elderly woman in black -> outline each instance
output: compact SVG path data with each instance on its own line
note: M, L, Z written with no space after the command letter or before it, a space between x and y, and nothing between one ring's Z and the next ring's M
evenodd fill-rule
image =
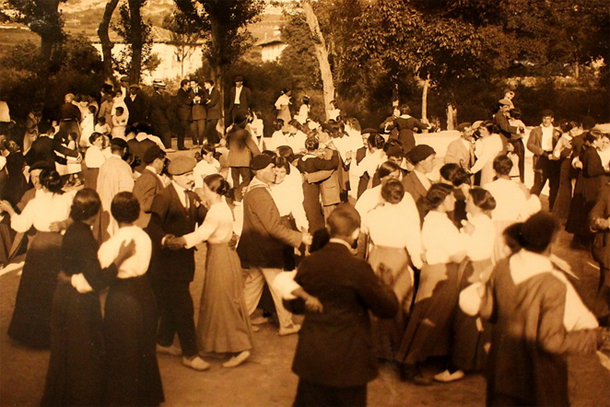
M91 230L91 226L100 209L101 203L97 192L91 189L83 189L76 194L70 210L71 225L67 228L61 247L61 266L60 281L55 292L51 317L51 352L44 393L41 406L59 406L74 405L91 406L102 405L104 385L104 353L101 310L98 292L107 286L116 276L120 265L134 253L134 242L122 244L113 262L107 267L102 269L98 260L98 245ZM93 291L87 291L87 287L91 287Z

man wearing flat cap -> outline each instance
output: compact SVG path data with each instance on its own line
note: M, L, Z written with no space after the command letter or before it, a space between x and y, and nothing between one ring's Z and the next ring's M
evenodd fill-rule
M427 212L423 205L423 200L432 184L431 180L426 176L433 171L434 165L434 160L436 153L434 149L428 145L422 144L415 146L407 156L407 160L415 167L402 181L405 191L410 193L417 206L422 223Z
M507 143L511 145L513 154L516 154L519 160L520 179L523 179L524 173L525 147L522 140L525 130L523 127L518 127L510 125L509 119L510 117L510 111L514 106L512 100L508 99L502 99L498 101L499 108L492 121L500 128L500 133L503 137L503 143L506 148Z
M165 92L166 84L160 80L154 80L153 83L154 92L150 99L149 112L150 123L152 127L153 134L161 139L166 149L171 149L171 133L169 117L168 118L169 103L166 97Z
M460 137L449 144L444 159L444 164L454 163L459 165L466 170L469 171L476 160L474 151L472 123L468 122L458 124L457 130L460 131Z
M142 159L145 167L140 176L135 182L133 192L140 204L140 216L136 224L142 228L147 227L150 217L150 213L154 197L165 187L162 172L164 168L166 160L166 153L156 144L149 147L144 153Z
M139 84L131 84L129 87L129 94L124 97L124 101L129 113L128 121L128 125L131 125L135 123L148 122L148 100L141 91Z
M132 192L134 185L133 172L128 163L123 160L129 147L125 140L118 138L111 139L110 147L111 155L107 160L100 168L97 183L97 190L102 204L101 235L102 242L106 240L118 231L118 224L110 214L111 206L111 202L117 193L125 191Z
M191 191L194 185L193 170L197 161L192 157L181 156L172 160L167 168L172 182L164 189L155 195L150 210L151 216L147 229L152 242L152 255L149 273L155 293L159 310L160 320L157 336L157 352L182 356L182 363L187 367L200 371L209 369L209 364L199 357L193 315L193 303L189 288L194 276L195 268L194 248L187 249L182 245L175 242L176 238L194 231L197 224L202 222L207 211L195 193ZM181 349L173 346L174 337L177 333ZM154 154L151 152L147 159L151 159Z
M251 162L251 168L255 175L244 197L243 206L244 217L242 234L237 249L243 268L248 270L244 288L244 295L247 309L250 315L254 312L263 292L264 280L267 282L273 298L279 321L279 335L289 335L298 331L301 327L293 323L292 314L284 308L281 296L271 284L277 275L283 272L284 264L284 253L285 244L297 248L303 243L307 245L311 244L311 236L291 229L280 223L280 215L271 195L270 188L275 179L274 165L271 157L264 153L253 158Z
M252 97L251 90L243 85L244 80L242 76L237 76L234 81L235 82L235 86L231 88L229 96L229 103L227 111L228 112L227 116L233 121L237 115L247 116L252 104Z

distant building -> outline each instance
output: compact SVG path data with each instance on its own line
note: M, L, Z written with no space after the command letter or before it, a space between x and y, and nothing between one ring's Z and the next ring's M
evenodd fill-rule
M276 39L264 40L256 44L261 50L262 62L272 62L277 61L280 57L282 52L288 45L284 43L278 38L274 38Z
M202 64L202 46L203 42L200 39L196 45L189 47L187 46L181 47L175 44L172 38L172 33L168 30L159 27L153 26L151 32L153 39L152 53L157 55L161 61L159 66L149 76L144 73L144 79L160 78L161 79L170 79L181 78L195 72ZM123 49L127 46L121 37L115 32L111 30L110 35L111 41L115 44L112 51L114 57L119 57ZM90 38L93 45L101 54L101 45L99 37L95 36Z

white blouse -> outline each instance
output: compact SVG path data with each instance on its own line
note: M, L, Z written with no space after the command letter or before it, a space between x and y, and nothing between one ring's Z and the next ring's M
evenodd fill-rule
M477 158L477 160L471 169L472 174L481 170L485 164L492 162L495 158L504 148L502 141L501 136L497 134L492 134L492 135L478 140L475 145L475 151Z
M96 145L91 145L87 150L85 154L85 162L88 168L99 168L107 161L107 157Z
M283 182L279 184L271 184L271 194L280 215L285 216L290 214L294 217L296 225L299 229L309 230L309 223L306 216L303 205L304 197L302 183L302 177L297 168L291 165L291 173L287 174Z
M25 233L33 226L36 230L44 232L49 232L51 223L63 221L69 217L72 203L76 191L72 191L64 194L55 194L45 190L41 190L32 200L28 202L21 214L16 214L11 217L11 228L17 232Z
M496 237L494 224L490 217L484 214L479 214L471 218L470 215L468 221L474 225L474 231L472 235L467 234L462 229L461 233L465 243L467 254L470 260L475 261L490 259L493 251Z
M102 244L98 251L98 258L102 268L108 267L117 257L121 244L133 240L135 243L135 254L123 262L119 268L118 273L118 278L124 279L144 275L148 270L152 252L152 244L150 238L147 233L137 226L129 226L121 228L108 240Z
M212 205L209 210L201 226L193 232L183 236L186 242L186 247L191 248L204 241L211 243L225 243L231 240L233 232L233 214L227 203L223 201Z
M413 199L409 194L405 194L403 200L396 204L391 204L387 203L374 209L367 213L362 217L362 232L368 234L375 246L398 248L406 248L415 267L421 268L422 263L421 259L422 247L419 213Z
M437 211L431 211L426 216L423 223L421 235L423 248L425 255L427 264L445 264L450 262L450 257L464 250L465 250L465 242L459 231L454 224L449 218L446 213L442 213Z
M197 163L193 171L195 182L195 188L202 188L204 183L203 179L207 176L213 174L220 174L220 163L215 158L212 163L209 163L204 159Z
M527 200L525 193L518 183L512 180L501 178L485 185L484 188L489 191L496 201L496 207L491 214L494 221L518 221L527 218L526 214L527 210L526 206Z

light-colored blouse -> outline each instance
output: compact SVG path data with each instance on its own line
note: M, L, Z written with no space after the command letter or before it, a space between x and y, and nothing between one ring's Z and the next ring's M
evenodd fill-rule
M44 232L49 232L51 223L63 221L69 217L72 203L76 191L62 194L55 194L45 190L41 190L25 207L21 214L16 214L11 217L11 228L17 232L25 233L33 226L36 230Z
M118 273L118 278L123 279L144 275L147 272L151 258L152 250L152 244L150 238L147 233L137 226L127 226L121 228L108 240L102 244L98 251L98 258L102 268L108 267L116 258L119 252L120 247L123 242L128 242L132 240L135 242L135 254L123 262L119 268Z
M479 214L473 217L468 216L468 221L474 225L474 232L470 235L466 233L462 230L461 233L463 240L464 238L468 258L473 261L477 261L489 259L491 258L494 247L496 236L493 222L490 217L484 214Z
M193 232L183 236L186 242L186 247L190 248L195 246L201 242L206 241L213 244L226 243L231 240L233 232L233 214L227 203L223 201L212 205L207 213L202 225Z
M427 264L445 264L450 262L450 257L464 250L465 250L465 242L459 231L454 224L449 218L446 213L442 213L437 211L430 211L424 219L421 235L422 237L422 244Z

